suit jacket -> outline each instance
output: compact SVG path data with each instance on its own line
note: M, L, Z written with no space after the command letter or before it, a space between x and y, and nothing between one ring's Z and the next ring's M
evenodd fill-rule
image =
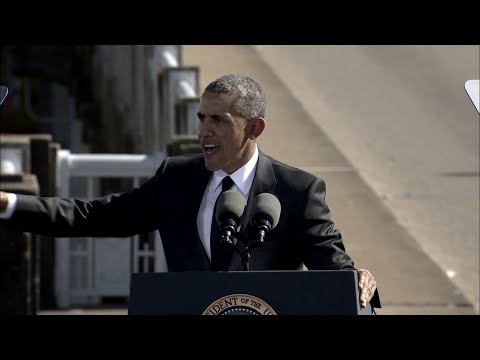
M19 228L23 231L61 237L88 236L108 236L123 237L158 230L161 236L169 271L211 271L209 259L198 234L197 225L197 215L206 186L212 173L206 169L202 154L166 158L153 177L140 187L125 193L111 195L86 202L74 199L40 198L18 194L17 208L13 216L7 223ZM353 261L345 251L341 235L332 222L329 209L325 201L325 181L311 174L284 164L260 152L255 176L244 213L244 218L249 219L253 199L260 193L268 192L276 195L280 202L282 210L278 224L270 233L264 245L252 251L249 265L251 270L296 270L303 263L310 270L332 270L355 269ZM241 270L240 258L234 255L228 270ZM381 307L377 292L370 304L375 307ZM241 232L247 231L247 226L242 226Z

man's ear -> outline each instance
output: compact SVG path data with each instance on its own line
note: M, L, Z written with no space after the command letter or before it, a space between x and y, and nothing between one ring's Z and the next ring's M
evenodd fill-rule
M250 128L249 139L253 140L259 137L262 133L265 128L265 120L261 117L255 117L250 120Z

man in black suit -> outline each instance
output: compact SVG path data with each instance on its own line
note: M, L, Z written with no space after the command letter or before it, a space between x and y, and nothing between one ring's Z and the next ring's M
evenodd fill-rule
M87 236L127 236L156 230L160 232L169 271L195 271L242 270L236 254L229 253L226 261L219 260L222 249L217 249L217 242L210 243L212 218L216 200L222 190L222 179L227 178L230 182L229 187L239 192L247 202L243 217L248 220L254 198L261 193L273 193L280 202L282 211L277 225L269 234L269 240L262 246L252 251L249 266L250 270L296 270L303 264L309 269L322 270L355 269L354 263L345 250L341 235L334 227L325 198L325 184L323 180L303 171L286 165L266 155L257 147L256 140L265 129L266 97L261 87L249 77L238 75L225 75L209 84L202 95L198 115L199 123L198 136L204 154L166 158L153 177L140 187L126 193L112 195L86 202L72 199L46 198L0 193L0 208L2 221L23 231L60 237ZM359 269L360 304L363 308L370 302L373 307L380 307L375 278L368 270ZM245 233L247 226L243 226L239 233Z

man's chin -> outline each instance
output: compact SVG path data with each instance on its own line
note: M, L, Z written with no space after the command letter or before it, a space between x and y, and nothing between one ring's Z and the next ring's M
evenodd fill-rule
M214 163L212 163L212 162L205 159L205 168L206 166L207 170L212 171L212 172L220 169L218 165Z

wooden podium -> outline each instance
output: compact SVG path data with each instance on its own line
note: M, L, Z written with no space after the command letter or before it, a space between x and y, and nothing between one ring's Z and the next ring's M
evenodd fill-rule
M366 308L360 308L357 275L355 270L327 271L249 271L227 272L182 272L160 273L133 273L131 279L128 315L370 315L374 314L370 305Z

